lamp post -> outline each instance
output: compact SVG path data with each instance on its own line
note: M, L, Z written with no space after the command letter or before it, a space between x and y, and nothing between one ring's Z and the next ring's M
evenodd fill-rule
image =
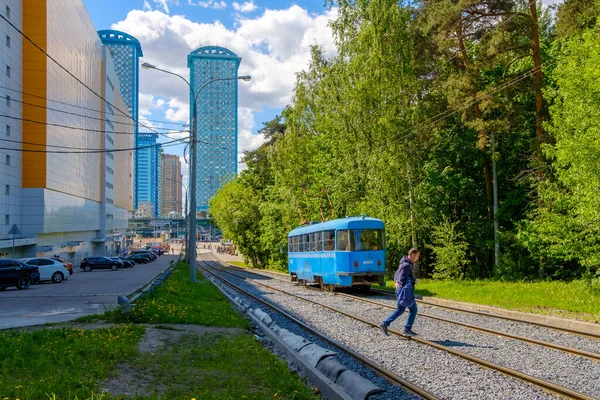
M185 201L184 210L187 210L188 189L186 185L185 185L180 181L166 177L164 177L164 179L181 184L181 185L185 190ZM184 242L185 242L187 247L188 241L188 227L186 226L187 214L184 220L184 228L185 238ZM178 234L179 222L177 225L177 239L179 239ZM187 251L186 252L186 261L188 256Z
M188 252L189 250L190 276L190 280L196 283L196 270L195 266L196 258L196 233L197 229L196 216L196 153L197 131L197 99L199 94L205 87L214 82L228 80L235 80L239 79L244 81L248 81L252 78L248 75L226 78L218 78L212 79L206 82L194 93L193 89L189 81L182 76L173 72L159 68L149 63L145 62L141 66L145 69L153 69L167 73L178 77L184 81L188 86L190 90L190 97L192 100L193 113L192 114L192 128L190 134L190 166L191 170L190 177L191 181L190 186L190 222Z

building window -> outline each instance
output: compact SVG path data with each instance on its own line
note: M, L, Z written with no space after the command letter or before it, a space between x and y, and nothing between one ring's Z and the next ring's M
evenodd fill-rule
M10 96L7 95L6 98L6 104L9 108L11 104L11 100Z
M10 187L9 185L5 185L5 195L8 195L6 196L10 195Z
M6 136L11 136L11 131L10 133L11 128L10 125L6 125Z
M6 165L9 166L10 166L10 155L6 155Z
M10 7L8 6L6 6L6 16L9 20L10 18Z
M7 48L10 48L10 36L6 35L6 44Z
M9 225L10 224L10 220L9 215L5 215L5 225Z
M11 74L11 70L10 66L7 65L6 68L6 73L7 77L9 77L10 79Z

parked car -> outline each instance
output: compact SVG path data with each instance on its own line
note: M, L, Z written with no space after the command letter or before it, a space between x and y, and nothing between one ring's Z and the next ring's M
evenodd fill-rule
M120 263L119 267L122 268L128 268L133 266L129 260L124 260L120 258L122 257L108 257L112 260L116 261Z
M151 261L151 260L149 257L149 256L142 254L132 254L126 258L129 260L133 262L141 264L145 264Z
M130 268L134 266L136 264L134 260L128 260L126 257L122 256L117 257L124 263L125 267L126 268Z
M89 272L95 269L111 269L114 271L121 267L122 269L122 262L113 260L107 257L101 256L94 256L88 257L83 259L81 263L80 268L87 272Z
M152 261L157 259L159 257L151 251L149 250L133 250L135 251L131 251L130 255L137 254L147 255L150 259Z
M67 262L63 260L58 257L51 257L54 259L64 264L69 272L70 276L71 275L73 274L72 263Z
M54 283L59 283L69 278L69 272L64 263L52 258L37 257L39 258L25 258L18 260L28 265L35 266L39 268L40 277L39 282L51 281Z
M31 284L39 282L40 276L39 267L31 266L17 260L11 259L0 259L0 292L11 286L15 286L20 290L29 288Z

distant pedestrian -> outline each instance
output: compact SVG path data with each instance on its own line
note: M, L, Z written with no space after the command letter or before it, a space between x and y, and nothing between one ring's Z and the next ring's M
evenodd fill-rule
M404 329L404 335L413 336L417 334L411 330L418 310L414 294L414 288L417 282L414 275L414 264L419 260L420 252L417 248L411 248L407 256L403 257L395 274L394 279L395 292L397 297L397 309L393 311L385 321L379 326L381 331L386 335L389 336L387 329L393 321L403 314L406 308L410 309Z

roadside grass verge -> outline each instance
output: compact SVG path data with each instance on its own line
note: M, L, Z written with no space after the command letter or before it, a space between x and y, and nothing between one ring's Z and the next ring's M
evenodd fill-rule
M475 281L446 281L426 279L421 279L415 289L416 294L472 303L493 306L526 312L570 318L591 322L600 322L600 290L591 286L583 281L562 282L556 281L524 282L502 282L485 280ZM386 281L386 289L393 289L393 281Z
M153 295L144 299L139 299L132 311L126 318L126 322L157 324L165 323L170 324L194 324L215 327L240 328L245 329L249 327L248 321L233 310L229 302L213 284L209 281L198 271L196 284L189 281L189 267L181 262L172 272L170 277L155 291ZM117 320L123 320L119 309L108 314L115 316Z
M98 391L98 382L111 376L117 364L137 355L137 346L145 330L142 326L123 325L116 327L88 330L67 328L57 329L44 329L30 332L22 331L0 331L0 398L17 399L47 399L54 394L56 399L85 399L96 396L92 394Z
M239 261L229 261L228 263L244 268L248 268L247 264L243 262Z
M289 370L287 364L262 346L248 330L249 322L238 314L219 290L199 272L196 283L189 282L189 268L183 263L175 268L169 278L148 298L139 301L129 316L124 317L118 309L93 317L79 318L80 323L104 320L117 323L114 327L85 330L81 329L53 327L34 331L0 331L0 399L66 400L183 399L278 399L315 400L319 398L311 387L305 384L299 376ZM144 376L144 394L125 396L126 388L113 389L114 395L100 392L107 378L119 382L118 372L124 369L130 377ZM148 345L141 341L147 328L129 322L153 324L155 328L171 332L170 340L157 347L155 341ZM221 329L196 334L182 326L170 324L194 324Z
M156 378L155 384L165 388L163 398L168 399L189 399L193 398L206 400L219 399L318 399L313 390L301 382L297 375L291 372L284 361L280 360L267 350L249 334L205 334L201 336L183 334L178 341L170 343L169 348L161 348L152 355L144 354L139 360L135 368L142 369Z

